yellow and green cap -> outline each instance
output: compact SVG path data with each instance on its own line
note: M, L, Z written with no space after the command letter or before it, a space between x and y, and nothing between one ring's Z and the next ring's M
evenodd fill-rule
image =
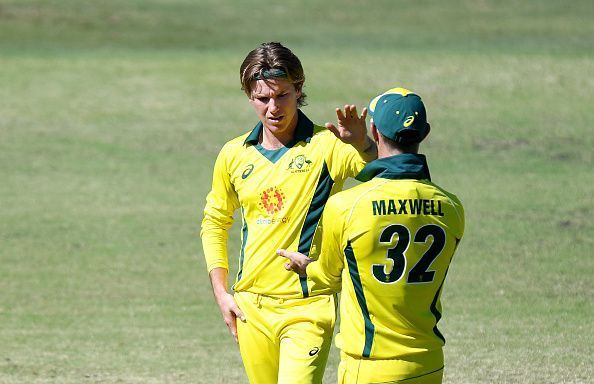
M400 144L408 144L419 143L426 137L430 130L430 125L427 121L425 107L420 97L416 94L405 88L392 88L374 98L369 105L369 113L372 118L375 125L382 135Z

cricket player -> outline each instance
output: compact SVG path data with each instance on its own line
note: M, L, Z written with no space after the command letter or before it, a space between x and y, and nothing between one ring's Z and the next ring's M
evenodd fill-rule
M321 239L318 261L312 262L318 255L314 251L308 256L281 249L278 254L290 260L284 267L306 277L313 291L342 291L340 305L341 324L336 343L342 353L337 383L385 383L430 384L441 383L444 365L442 348L446 340L436 326L441 317L440 298L448 268L464 230L464 210L458 198L432 182L424 154L418 154L419 143L430 133L425 108L419 96L404 88L393 88L373 99L369 105L372 135L378 146L378 159L368 164L356 178L365 183L332 196L327 202L314 245Z
M276 256L276 250L281 248L308 254L324 205L330 196L341 189L345 180L358 174L367 162L377 158L376 144L367 134L365 108L360 116L353 104L337 110L338 125L327 123L325 128L315 124L298 108L305 104L304 73L299 59L290 50L279 43L264 43L249 53L240 68L241 85L260 120L254 129L224 144L214 164L212 191L207 196L201 233L203 248L214 295L225 322L238 343L248 380L253 384L293 383L298 384L321 383L332 337L336 313L336 304L332 295L322 290L314 292L307 279L282 271L283 260ZM242 221L239 266L232 293L228 291L228 274L227 233L233 222L233 215L239 209Z

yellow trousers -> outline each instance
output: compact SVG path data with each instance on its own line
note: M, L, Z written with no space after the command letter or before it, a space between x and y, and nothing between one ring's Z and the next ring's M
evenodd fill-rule
M350 356L341 351L341 361L338 370L338 384L394 384L398 383L407 384L441 384L443 375L443 352L440 350L428 354L428 361L432 362L424 370L423 366L415 362L410 362L396 359L392 360L388 359L378 360L366 359ZM435 366L435 362L440 362ZM409 372L404 375L403 372Z
M237 321L237 327L240 352L249 381L253 384L306 384L321 383L331 343L336 316L335 298L330 295L324 295L294 299L281 299L248 292L236 292L234 298L246 317L246 322Z

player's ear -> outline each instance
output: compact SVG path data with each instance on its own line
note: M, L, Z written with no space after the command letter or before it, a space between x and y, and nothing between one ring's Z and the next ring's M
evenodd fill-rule
M371 119L370 124L370 128L372 135L373 139L377 145L378 141L379 143L379 133L373 121L373 119Z
M295 90L296 92L296 96L298 100L302 95L302 90L304 82L302 81L300 82L294 83Z

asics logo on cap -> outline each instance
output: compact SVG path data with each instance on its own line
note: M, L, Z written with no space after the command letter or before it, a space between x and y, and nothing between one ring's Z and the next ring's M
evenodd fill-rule
M407 117L403 124L404 127L409 127L414 121L415 117L414 116L411 116Z

